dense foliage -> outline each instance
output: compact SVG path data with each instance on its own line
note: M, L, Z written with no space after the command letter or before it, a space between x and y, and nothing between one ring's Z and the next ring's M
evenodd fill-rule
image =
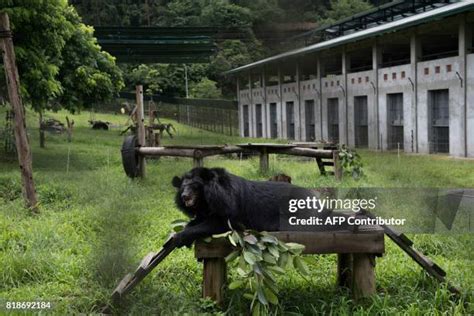
M15 49L20 77L23 98L37 111L53 107L63 107L71 110L91 107L94 103L106 100L114 95L123 85L120 71L115 64L113 56L101 51L92 34L92 30L84 25L73 7L65 0L38 1L34 0L13 1L1 0L0 9L4 10L9 14L13 32Z
M229 31L235 29L244 34L243 38L227 39L218 42L218 51L206 65L188 65L189 85L196 85L208 79L218 83L218 93L210 93L216 97L231 97L235 94L228 78L222 77L222 73L228 70L275 53L278 41L286 40L274 27L290 29L299 24L307 23L308 27L315 27L372 7L367 1L359 0L212 0L147 0L132 2L124 0L81 0L75 5L86 23L98 26L108 25L131 26L215 26ZM129 65L123 67L127 90L132 90L138 81L148 87L150 92L178 96L185 96L184 66L180 65ZM371 1L376 4L384 1Z

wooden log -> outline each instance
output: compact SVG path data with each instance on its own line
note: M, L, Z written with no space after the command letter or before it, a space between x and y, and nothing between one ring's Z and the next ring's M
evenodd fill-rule
M326 174L325 167L323 163L321 158L317 157L316 159L315 157L317 165L321 175L325 176Z
M266 148L262 148L260 151L260 171L262 174L266 174L268 172L269 168L269 155Z
M198 150L201 152L199 157L204 157L216 155L220 155L232 153L238 153L243 151L242 148L235 146L225 146L220 148L213 146L208 148L196 146L193 149L193 146L184 147L182 148L170 146L171 147L139 147L138 151L140 155L157 156L167 156L186 157L190 157L192 158L196 156L195 151Z
M333 158L334 174L337 181L338 179L338 181L342 180L343 174L342 166L340 162L339 155L339 151L335 150L334 152L333 150Z
M307 148L294 147L292 148L277 148L269 147L268 150L269 153L282 154L292 155L297 156L302 156L320 158L333 158L333 151L331 150L327 150Z
M134 274L128 274L123 278L119 284L114 290L112 294L112 300L114 304L116 303L124 296L128 293L142 280L163 260L176 248L173 244L172 238L169 238L165 243L160 251L154 254L150 253L145 257L142 260L139 266Z
M9 36L10 30L9 16L5 13L0 13L0 31L8 35L0 38L0 49L2 50L4 70L5 69L7 87L9 99L14 115L14 132L19 164L23 185L23 191L27 206L35 212L37 212L37 199L34 181L33 180L32 157L27 134L24 109L20 95L20 84L18 70L16 64L15 55L12 38Z
M373 254L358 253L353 255L353 268L352 289L354 298L357 299L368 297L376 293L375 278L375 258Z
M203 275L202 298L209 298L216 302L219 305L223 302L223 292L226 281L226 263L224 258L208 258L203 260Z
M381 254L385 252L384 243L384 231L374 226L373 230L362 231L355 233L349 231L305 232L290 231L274 232L270 233L283 242L294 242L305 245L304 254L318 254L341 253L360 253ZM195 245L195 255L197 259L226 257L232 250L232 246L225 238L207 243L198 240Z
M143 92L143 85L137 85L136 88L137 116L137 134L138 142L139 146L145 146L146 142L146 134L144 122L144 115ZM146 175L146 161L144 155L139 155L139 177L144 178Z
M337 285L341 287L345 287L350 288L352 287L353 262L353 259L352 254L344 253L340 254L338 254L337 271Z
M141 147L137 149L140 156L162 156L183 157L187 157L191 158L194 157L194 149L183 149L177 148L157 147Z
M198 167L202 167L204 166L203 157L193 157L193 166L194 168Z

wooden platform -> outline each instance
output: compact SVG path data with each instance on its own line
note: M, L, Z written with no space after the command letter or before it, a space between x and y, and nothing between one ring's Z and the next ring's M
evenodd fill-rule
M305 145L299 146L295 144L259 143L247 143L243 144L237 144L238 147L251 151L255 151L259 153L260 161L260 171L264 173L269 170L269 154L280 154L315 158L319 170L321 175L325 175L330 174L335 176L337 180L341 180L343 172L339 159L339 150L333 148L329 149L322 149L318 147L318 144L314 143L306 143ZM331 167L334 169L329 171L325 167Z
M338 150L333 148L329 149L317 147L317 143L309 143L299 146L295 144L261 143L247 143L235 145L180 145L149 147L141 146L128 148L124 147L129 145L125 141L122 147L122 153L132 151L136 151L136 155L122 155L123 165L134 165L136 159L140 160L144 157L159 157L164 156L193 158L193 167L202 167L204 164L204 158L217 155L238 154L258 153L260 158L260 172L267 173L269 169L269 155L274 154L298 156L314 158L321 175L334 175L338 181L342 178L343 171L340 163ZM333 169L328 171L327 166ZM133 145L137 142L129 142ZM124 161L131 158L131 161ZM134 175L134 172L129 173Z
M383 254L385 250L383 228L376 226L362 228L357 232L345 231L323 232L297 232L291 231L270 233L282 241L299 243L305 245L304 254L327 254L334 253L338 254L338 268L337 285L350 288L355 299L369 296L375 293L375 257ZM203 297L209 297L218 303L222 302L226 279L226 263L224 259L232 250L232 246L226 238L208 243L201 241L195 243L195 256L198 260L203 262L203 284L202 293Z

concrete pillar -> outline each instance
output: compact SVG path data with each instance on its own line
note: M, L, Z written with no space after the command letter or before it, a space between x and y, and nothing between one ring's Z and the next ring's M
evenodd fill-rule
M279 101L277 107L277 115L279 124L278 125L278 138L284 138L283 129L284 122L283 117L283 113L284 109L283 102L282 78L281 68L279 64L278 66L278 89L277 89L279 94L278 97L279 97Z
M237 102L238 102L238 114L239 132L241 137L245 136L244 135L244 129L243 110L243 105L242 101L240 97L240 79L238 75L236 78Z
M464 23L464 33L463 50L460 46L460 54L463 54L463 59L465 62L465 71L466 101L466 114L465 118L466 122L466 155L469 157L474 157L474 54L472 54L472 41L473 23ZM467 53L471 52L471 54Z
M474 145L474 140L468 137L474 137L473 133L468 134L468 104L467 91L468 85L467 62L468 49L472 47L472 28L466 24L466 17L467 16L463 15L459 22L459 34L458 38L459 42L460 70L460 77L463 78L462 94L462 120L462 130L461 134L462 140L460 138L459 141L462 141L462 155L466 157L468 156L468 150L469 144ZM450 142L451 145L451 139Z
M421 46L417 38L416 33L412 33L410 37L410 59L412 78L409 78L413 86L411 105L410 112L412 115L409 117L404 118L404 121L411 120L411 125L413 129L403 131L406 133L410 133L410 138L412 134L413 143L410 147L410 151L419 153L418 142L418 79L417 64L420 58L421 54Z
M269 122L269 117L267 118L269 111L269 104L267 104L267 100L266 81L266 77L265 66L263 66L261 75L262 85L263 95L262 93L263 98L262 111L262 124L263 126L262 137L266 138L270 138L270 134L268 130Z
M374 96L373 94L374 102L375 117L376 119L375 130L373 134L376 138L376 145L377 143L376 149L381 149L386 147L387 141L387 133L380 133L385 129L380 127L381 122L386 122L386 119L381 119L380 115L379 102L379 93L378 72L379 66L381 62L381 51L378 47L377 40L375 40L372 46L372 67L374 74L374 80L373 84L375 88L374 89ZM370 147L370 141L369 144Z
M299 63L300 62L296 61L296 88L297 98L295 104L295 140L303 140L303 138L304 122L302 112L303 114L302 107L303 107L301 98L300 83L300 70Z
M248 75L249 87L249 103L248 107L249 111L249 137L255 137L255 129L254 124L255 126L254 115L254 106L253 102L252 75L250 71Z
M345 47L343 47L342 56L342 69L343 81L341 84L341 88L343 91L343 98L342 102L344 110L339 112L339 140L341 144L346 144L352 146L355 142L349 140L349 120L353 121L354 117L349 115L351 112L353 115L353 111L349 111L349 106L347 88L347 79L348 71L350 68L348 55ZM351 132L351 137L354 138L354 131Z
M328 119L326 118L328 117L323 117L323 110L322 87L322 78L321 63L321 59L319 55L317 57L317 69L318 91L318 95L316 108L320 111L315 111L316 119L315 123L316 129L316 134L315 132L316 140L316 141L320 141L323 140L323 121Z

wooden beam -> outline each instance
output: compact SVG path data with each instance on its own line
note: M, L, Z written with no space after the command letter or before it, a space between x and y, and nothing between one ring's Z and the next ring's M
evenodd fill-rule
M346 253L342 253L344 254L338 254L337 271L337 285L341 287L345 287L350 288L352 287L352 277L353 271L352 261L353 259L352 254Z
M214 301L219 305L223 302L223 291L226 280L226 263L224 258L208 258L203 261L203 283L202 294L203 298L210 298Z
M269 168L269 155L267 151L267 148L262 148L260 151L260 161L259 159L260 165L260 171L262 174L266 174L268 172Z
M375 278L375 259L374 255L370 254L356 253L358 254L353 254L353 270L352 287L354 298L357 299L368 297L376 293Z
M146 146L146 134L144 122L144 112L143 89L143 85L137 85L136 88L137 118L137 134L138 142L139 146ZM143 179L146 175L146 163L145 156L139 154L139 176Z
M303 254L352 253L360 253L381 254L385 252L384 243L384 233L383 229L375 228L372 230L355 233L348 231L307 232L290 231L274 232L270 233L283 242L295 242L306 246ZM195 255L197 259L224 257L228 255L232 250L231 244L225 239L214 240L209 243L201 241L197 241L195 245Z
M335 150L334 152L333 150L333 157L334 169L334 173L336 180L341 181L343 176L343 170L342 166L340 162L339 155L339 151Z
M13 43L10 33L10 27L9 18L6 13L0 13L0 32L7 35L0 38L0 47L3 57L3 62L5 70L8 94L11 106L14 113L14 128L15 140L23 185L23 191L27 206L35 212L38 212L37 204L38 202L36 194L35 185L33 180L32 157L27 134L24 109L20 95L20 86L18 70L16 66L16 61Z

